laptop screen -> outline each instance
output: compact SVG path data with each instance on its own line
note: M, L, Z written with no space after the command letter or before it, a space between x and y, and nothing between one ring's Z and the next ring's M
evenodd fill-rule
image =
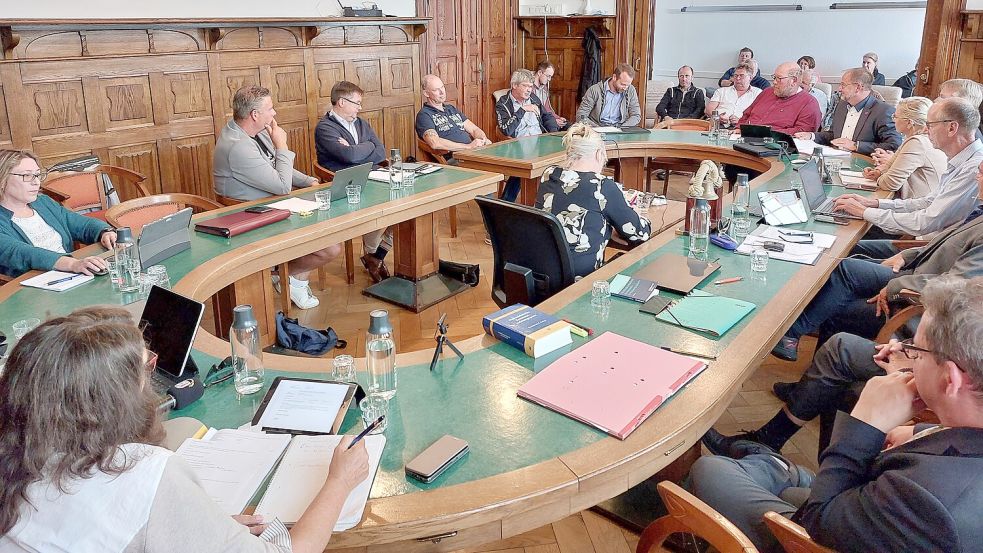
M182 375L204 312L204 305L166 289L153 286L148 296L141 318L141 323L147 348L158 355L156 368L169 377L178 378Z
M803 189L811 211L817 208L825 202L827 197L820 173L818 169L817 161L813 159L799 167L798 172L803 185Z

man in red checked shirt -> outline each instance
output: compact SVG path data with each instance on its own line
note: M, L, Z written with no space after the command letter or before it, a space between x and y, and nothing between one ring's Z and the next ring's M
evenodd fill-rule
M814 132L820 127L822 116L818 104L808 92L800 87L798 77L801 70L794 62L784 62L777 67L772 78L773 86L762 91L738 121L738 125L748 124L769 126L772 130L792 135L798 132Z

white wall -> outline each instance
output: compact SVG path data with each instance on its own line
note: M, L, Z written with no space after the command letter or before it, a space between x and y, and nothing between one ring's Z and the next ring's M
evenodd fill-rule
M40 0L35 2L10 0L3 0L2 18L61 19L111 18L200 18L307 17L317 17L341 16L341 8L336 0L263 0L136 0ZM415 17L415 2L411 0L373 0L387 15ZM363 0L341 0L345 5L361 7Z
M681 13L680 7L695 5L724 5L779 4L780 0L657 0L653 62L654 78L675 78L677 70L683 64L694 66L696 85L715 86L720 74L736 63L737 51L745 45L754 50L762 75L768 77L782 61L796 61L801 55L812 55L817 61L817 68L825 82L838 83L842 70L859 66L863 53L870 51L878 52L880 60L878 66L889 86L898 77L911 70L917 61L924 21L924 9L853 10L828 10L829 4L836 0L793 0L803 6L803 10L787 12Z
M522 15L529 15L531 7L538 6L550 6L552 8L550 15L557 15L584 14L584 10L585 4L584 0L519 0L519 13ZM612 15L616 13L616 0L589 0L589 14L593 15L599 13L607 15ZM489 1L506 1L504 0L486 0ZM536 15L543 12L537 11Z

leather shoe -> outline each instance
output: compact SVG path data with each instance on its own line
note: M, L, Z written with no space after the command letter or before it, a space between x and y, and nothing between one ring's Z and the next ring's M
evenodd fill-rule
M363 265L367 271L373 283L378 283L389 277L389 273L382 260L381 260L370 254L364 254L360 259Z
M791 362L797 361L797 351L799 340L794 338L783 336L778 343L774 347L771 353L780 359Z
M797 383L785 382L775 382L773 385L773 394L784 403L788 404L790 401L790 395Z
M755 431L745 432L732 436L725 436L712 428L700 439L711 453L736 459L740 459L748 455L765 453L763 454L779 455L774 449L758 441L760 435Z

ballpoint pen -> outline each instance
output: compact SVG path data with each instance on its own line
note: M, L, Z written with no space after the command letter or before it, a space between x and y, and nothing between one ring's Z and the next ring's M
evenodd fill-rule
M77 277L82 276L81 274L76 274L71 276L70 276L50 281L46 283L46 286L51 286L65 282L69 281Z
M370 424L360 433L359 433L349 445L347 449L351 449L355 445L363 438L375 429L384 419L386 415L382 415Z
M738 277L727 278L715 281L713 284L716 285L720 285L738 282L742 281L743 277L738 276Z
M668 346L660 346L660 349L681 355L688 356L697 357L709 360L716 360L718 356L680 350L672 348Z

